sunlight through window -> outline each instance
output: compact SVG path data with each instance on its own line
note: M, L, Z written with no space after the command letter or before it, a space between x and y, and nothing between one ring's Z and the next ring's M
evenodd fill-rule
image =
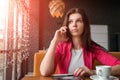
M4 33L4 30L7 25L6 25L8 18L8 2L10 1L6 0L0 0L0 49L2 50L4 46L3 43L4 43L3 41L4 35L3 37Z
M0 29L4 29L5 27L6 20L8 11L8 0L0 0Z
M21 67L22 61L28 58L29 54L28 52L29 48L29 19L30 21L29 12L30 11L29 4L27 4L31 1L27 0L0 0L0 80L6 80L6 75L8 75L8 74L12 76L10 80L16 80L15 78L16 76L18 80L21 76ZM8 68L10 68L11 72L8 73ZM13 67L8 67L11 66ZM17 63L17 67L16 65ZM16 74L18 75L15 75Z
M9 1L7 0L0 0L0 50L3 50L4 48L4 42L3 37L4 39L4 31L7 25L8 17L8 5ZM3 66L4 63L4 57L5 55L0 53L0 80L3 80L3 72L4 72L2 64Z

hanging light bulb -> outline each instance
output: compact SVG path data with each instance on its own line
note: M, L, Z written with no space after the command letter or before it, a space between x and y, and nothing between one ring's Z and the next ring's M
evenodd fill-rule
M54 17L58 18L63 16L65 9L65 3L61 0L52 0L51 2L50 0L49 6L49 10L52 17Z

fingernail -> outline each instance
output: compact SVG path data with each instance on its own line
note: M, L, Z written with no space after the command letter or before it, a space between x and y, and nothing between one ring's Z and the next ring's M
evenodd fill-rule
M74 73L73 75L76 77L77 75Z

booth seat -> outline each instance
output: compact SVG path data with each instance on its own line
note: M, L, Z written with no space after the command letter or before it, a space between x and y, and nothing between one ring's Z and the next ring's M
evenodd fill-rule
M46 51L44 50L40 50L34 54L34 64L33 68L34 66L33 71L33 76L41 76L40 69L40 65L42 60L45 55ZM120 52L108 52L111 54L119 59L120 59ZM94 70L96 65L101 65L101 63L97 61L95 61L94 64ZM57 72L57 68L55 72L56 74Z

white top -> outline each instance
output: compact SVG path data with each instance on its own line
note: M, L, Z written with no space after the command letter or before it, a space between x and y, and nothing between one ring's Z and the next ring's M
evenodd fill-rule
M70 63L68 71L69 74L70 72L70 74L74 72L75 70L76 69L80 67L84 66L83 53L82 49L77 50L73 49L72 50L72 54Z

